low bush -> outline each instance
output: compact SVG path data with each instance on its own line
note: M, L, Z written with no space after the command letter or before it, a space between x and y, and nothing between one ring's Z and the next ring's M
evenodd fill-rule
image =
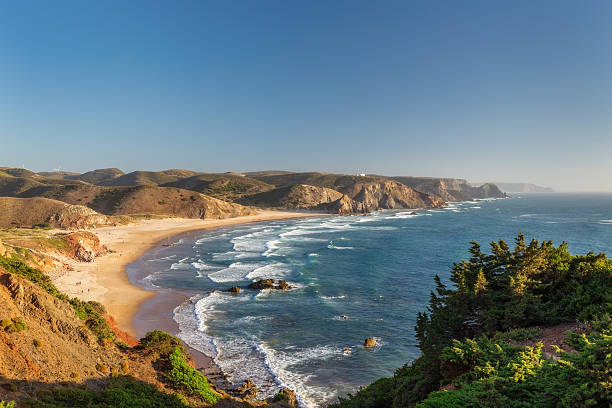
M26 324L21 317L15 317L17 318L7 319L3 319L1 324L5 331L11 333L19 332L22 331L27 330L27 326Z
M175 349L179 348L182 354L186 354L186 351L181 341L181 340L170 334L160 330L153 330L155 331L148 332L139 342L138 348L150 353L155 353L161 356L168 357Z
M153 408L185 408L189 407L184 398L176 394L167 394L156 389L153 385L142 382L127 376L118 376L110 379L104 388L100 391L66 388L47 390L40 393L36 399L24 401L23 406L34 408L68 408L77 407L100 408L138 408L142 407Z
M498 341L508 343L518 343L535 339L542 336L542 331L538 328L519 328L503 332L496 332L492 339L494 341Z
M208 403L215 404L220 397L220 395L211 389L205 376L197 370L190 366L187 361L185 354L178 346L169 356L170 368L166 374L169 380L176 385L185 389L192 395L198 396Z

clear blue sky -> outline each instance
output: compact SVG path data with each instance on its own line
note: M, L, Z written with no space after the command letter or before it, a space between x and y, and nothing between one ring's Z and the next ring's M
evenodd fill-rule
M612 1L429 1L264 1L48 1L6 0L0 2L0 165L21 166L39 171L57 168L76 171L115 166L124 170L182 168L212 172L275 169L462 177L474 181L528 181L568 190L612 190Z

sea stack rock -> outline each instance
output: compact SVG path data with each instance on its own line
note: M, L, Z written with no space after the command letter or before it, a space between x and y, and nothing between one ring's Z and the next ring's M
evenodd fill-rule
M371 348L376 346L376 342L374 338L370 337L367 337L364 342L364 346L367 348Z
M274 289L275 287L275 281L272 279L262 279L264 280L259 280L248 285L249 288L258 290L263 289Z
M237 286L233 286L227 290L230 292L233 293L239 293L241 292L241 288Z

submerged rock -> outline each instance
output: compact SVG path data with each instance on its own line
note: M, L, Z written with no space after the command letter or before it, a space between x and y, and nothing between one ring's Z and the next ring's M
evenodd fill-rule
M233 286L227 290L230 292L235 293L239 293L241 292L241 288L237 286Z
M285 280L279 280L276 288L282 290L287 290L292 289L292 286L288 284Z

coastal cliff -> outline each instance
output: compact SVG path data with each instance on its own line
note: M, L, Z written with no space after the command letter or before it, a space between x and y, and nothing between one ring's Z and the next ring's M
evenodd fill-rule
M474 186L463 179L443 178L413 177L397 176L391 178L418 191L431 194L441 198L448 202L452 202L467 201L476 199L497 198L504 198L507 196L497 186L491 183L486 183L479 186Z
M258 173L252 176L278 188L265 193L243 197L240 202L252 205L266 205L272 207L316 209L342 214L363 213L383 209L434 208L445 206L444 200L427 193L419 192L398 182L380 177L370 177L341 175L322 173Z

